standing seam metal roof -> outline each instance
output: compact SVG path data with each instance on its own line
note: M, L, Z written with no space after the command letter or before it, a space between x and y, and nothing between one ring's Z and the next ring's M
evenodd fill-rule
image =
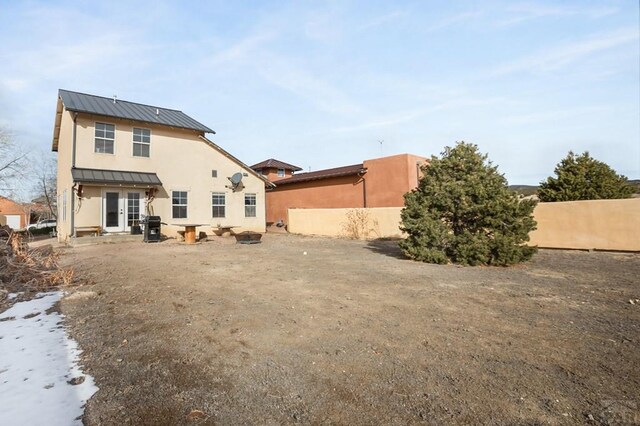
M127 101L119 100L114 101L114 99L64 90L60 89L59 94L66 109L70 111L81 112L117 118L127 119L144 122L200 131L207 133L215 133L213 130L193 119L181 111L135 103Z
M118 184L145 185L153 186L162 184L156 173L108 170L96 169L72 168L71 171L74 182L83 183Z

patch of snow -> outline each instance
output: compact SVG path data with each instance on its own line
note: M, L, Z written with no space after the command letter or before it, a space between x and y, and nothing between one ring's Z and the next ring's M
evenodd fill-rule
M61 298L62 292L39 293L37 299L17 303L0 315L0 319L16 317L0 322L0 425L9 425L13 424L82 425L81 419L86 401L98 390L92 377L84 374L77 365L81 353L76 342L68 337L62 325L63 316L57 312L45 313ZM84 381L76 386L67 382L77 377L84 377Z
M12 300L18 297L21 293L10 293L5 297L9 300Z

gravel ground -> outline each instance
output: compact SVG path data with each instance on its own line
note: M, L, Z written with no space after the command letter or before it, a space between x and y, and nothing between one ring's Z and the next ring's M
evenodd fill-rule
M640 254L540 250L531 262L511 268L439 266L404 260L394 241L369 242L267 234L260 245L236 245L232 239L221 238L191 246L168 241L157 244L127 243L64 249L63 264L74 267L81 284L77 296L63 300L61 306L72 335L82 348L85 371L94 376L99 389L86 406L85 424L405 424L409 423L582 424L640 424L640 301Z

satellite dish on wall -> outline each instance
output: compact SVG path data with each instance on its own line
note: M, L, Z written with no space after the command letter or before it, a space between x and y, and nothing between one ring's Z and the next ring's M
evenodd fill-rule
M233 176L229 177L230 183L231 181L231 186L229 186L234 192L240 190L241 190L245 187L242 183L242 177L243 177L242 173L238 172L238 173L233 174Z
M242 173L238 173L240 172L236 173L231 177L229 179L233 185L237 185L241 183L242 179Z

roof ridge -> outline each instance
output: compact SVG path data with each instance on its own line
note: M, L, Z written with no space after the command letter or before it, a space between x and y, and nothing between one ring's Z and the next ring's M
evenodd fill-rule
M171 108L162 107L154 105L144 104L142 103L118 99L116 96L116 101L115 103L119 102L123 102L136 105L165 110L170 111L174 111L184 113L182 110ZM113 101L113 97L109 97L92 94L81 92L64 89L59 88L59 92L62 91L69 93L72 93L99 98L111 101Z

